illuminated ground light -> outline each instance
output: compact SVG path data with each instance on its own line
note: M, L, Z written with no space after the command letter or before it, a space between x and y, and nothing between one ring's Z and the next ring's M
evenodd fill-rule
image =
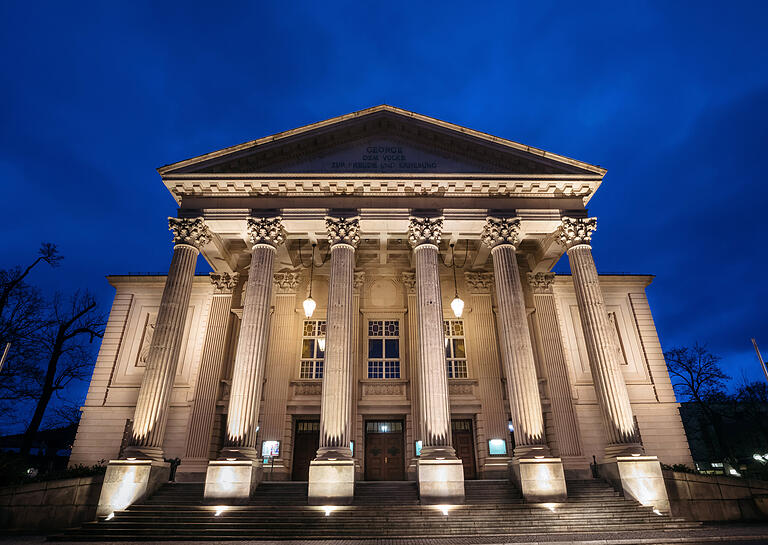
M656 515L663 516L663 513L661 512L657 509L653 509L653 511Z
M543 503L542 506L551 511L552 512L554 512L556 510L557 504L553 503Z
M219 516L227 509L227 506L225 506L219 505L221 506L215 506L215 511L214 516L218 517Z
M326 517L330 516L330 514L337 508L334 506L323 506L322 509L324 510L325 514Z
M441 511L444 516L448 516L449 514L450 509L454 507L453 505L434 505L435 509Z
M106 517L105 520L108 521L114 518L114 512L110 512Z

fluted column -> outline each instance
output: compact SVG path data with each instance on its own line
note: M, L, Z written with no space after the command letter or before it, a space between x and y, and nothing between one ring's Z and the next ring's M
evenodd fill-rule
M167 413L174 382L189 303L197 258L200 248L210 240L210 233L202 218L169 218L169 225L174 235L174 251L162 296L159 311L135 410L130 442L125 452L125 458L163 460L162 447L167 419Z
M238 273L211 273L210 277L214 288L200 364L197 376L197 381L187 434L186 448L181 470L186 466L194 465L195 461L203 461L205 467L209 457L211 432L215 415L217 396L226 347L227 332L230 320L233 290L237 282Z
M538 327L542 348L543 365L546 370L548 387L552 406L553 421L559 456L581 456L581 450L576 417L572 402L570 382L564 352L553 288L555 273L528 273L528 280L533 292L535 312L534 317Z
M596 228L596 218L575 218L563 217L558 233L561 242L566 246L593 380L608 439L606 453L608 457L642 453L627 389L620 367L619 356L620 351L614 330L610 321L591 249L591 236Z
M277 246L284 242L285 234L280 217L266 218L248 218L247 228L252 250L246 293L231 386L227 417L225 444L220 458L242 458L256 460L259 456L256 445L260 404L263 384L269 326L269 316L273 279L273 263Z
M422 459L439 458L455 458L455 452L452 446L449 401L445 354L442 300L438 264L438 246L441 238L443 218L412 217L409 226L409 240L414 252L418 313L418 361L421 419Z
M355 360L353 287L354 279L355 250L359 240L359 218L326 217L326 225L330 247L330 271L326 328L326 346L323 376L319 448L317 455L318 460L336 459L341 460L351 459L350 442L351 438L352 392L353 364Z
M508 397L515 433L515 456L519 458L546 455L549 451L546 442L543 417L534 357L521 282L515 251L519 241L520 218L498 218L488 217L481 239L490 248L493 260L501 335L500 344L506 379Z

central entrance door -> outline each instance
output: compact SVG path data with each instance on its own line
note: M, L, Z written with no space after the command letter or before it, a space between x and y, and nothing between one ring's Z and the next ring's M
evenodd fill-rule
M365 479L371 481L396 481L405 479L404 459L403 421L366 421L365 456Z
M292 474L292 481L308 481L310 462L315 458L319 444L319 421L315 420L297 420L294 438L294 444Z
M454 420L451 422L452 432L452 443L458 457L462 460L465 480L477 479L476 469L474 443L475 444L472 426L472 420L466 420Z

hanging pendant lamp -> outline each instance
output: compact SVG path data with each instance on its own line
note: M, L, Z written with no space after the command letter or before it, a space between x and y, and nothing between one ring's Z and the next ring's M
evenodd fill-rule
M452 263L454 286L455 293L454 294L454 298L451 302L450 305L456 318L461 318L463 312L464 306L464 301L460 298L458 294L456 277L455 254L454 246L455 245L451 244L452 256Z
M311 318L317 305L315 300L312 297L313 272L314 270L314 252L316 244L314 242L312 245L312 252L310 273L309 286L309 294L307 298L303 301L303 307L306 318Z

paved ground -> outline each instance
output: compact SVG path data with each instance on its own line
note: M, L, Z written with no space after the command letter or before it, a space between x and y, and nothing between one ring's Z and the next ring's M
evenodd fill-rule
M713 544L724 545L728 544L741 545L768 545L768 524L705 525L701 530L687 531L658 531L642 533L620 533L524 536L506 537L507 536L467 538L334 540L296 541L211 541L203 542L181 541L165 541L164 545L187 545L203 543L207 545L393 545L500 545L526 543L533 545L632 545ZM37 545L46 543L46 536L22 536L0 535L0 545ZM110 545L148 545L146 541L134 542L110 542Z

